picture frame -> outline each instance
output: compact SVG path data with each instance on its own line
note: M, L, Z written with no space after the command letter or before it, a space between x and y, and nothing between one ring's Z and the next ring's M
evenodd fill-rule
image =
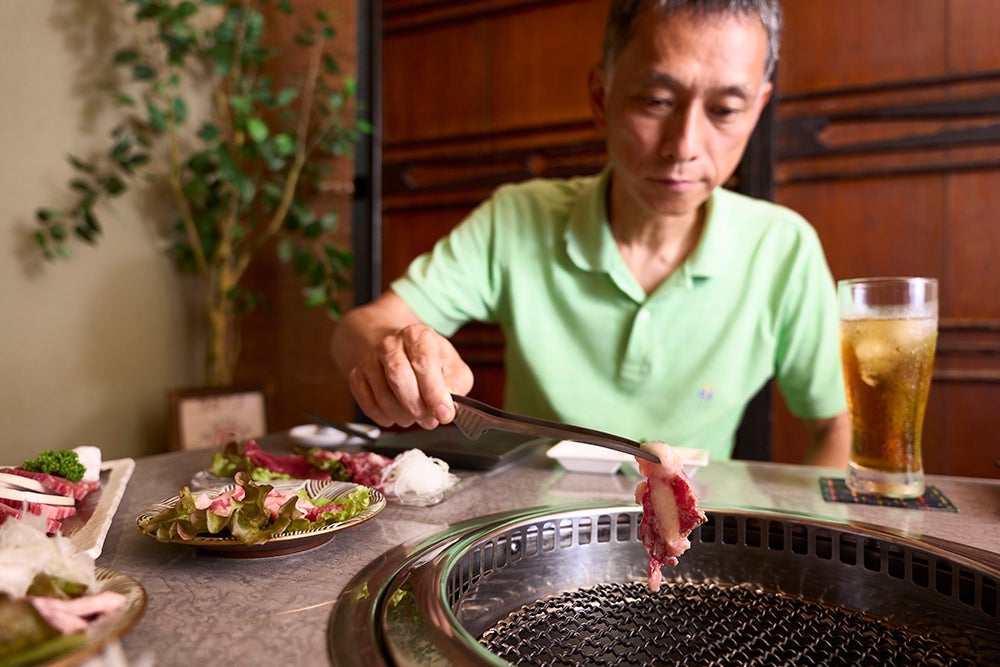
M218 448L234 440L241 441L260 437L267 434L270 421L270 392L264 384L240 384L217 387L202 387L171 390L168 394L169 412L169 449L176 451L209 448Z

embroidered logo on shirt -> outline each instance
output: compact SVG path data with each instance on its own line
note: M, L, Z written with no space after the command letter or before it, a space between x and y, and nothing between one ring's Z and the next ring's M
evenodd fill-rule
M711 401L714 396L714 390L711 384L705 384L702 388L698 390L697 394L699 398L705 401Z

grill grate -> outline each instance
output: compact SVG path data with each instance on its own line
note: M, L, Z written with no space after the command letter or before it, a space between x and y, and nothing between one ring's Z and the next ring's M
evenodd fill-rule
M356 579L338 603L329 630L331 656L336 665L419 667L430 665L670 665L1000 665L1000 567L867 525L730 508L707 510L708 521L691 535L692 546L675 568L665 568L660 592L647 591L648 556L637 535L642 510L626 507L537 508L459 524L435 540L402 545ZM358 643L343 649L342 636L354 635L363 627Z
M846 665L861 664L905 666L973 665L977 662L935 638L912 633L859 613L742 585L723 587L708 583L666 582L658 593L651 593L642 582L604 584L548 597L514 611L483 633L480 643L493 653L514 665L658 665L681 664L688 666L769 665Z

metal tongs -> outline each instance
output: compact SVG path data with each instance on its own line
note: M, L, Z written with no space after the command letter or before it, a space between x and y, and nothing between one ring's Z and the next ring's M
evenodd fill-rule
M541 437L549 437L561 440L570 440L604 447L660 464L658 457L642 449L638 442L616 435L600 431L507 412L464 396L452 395L456 410L455 425L467 437L475 441L490 429Z

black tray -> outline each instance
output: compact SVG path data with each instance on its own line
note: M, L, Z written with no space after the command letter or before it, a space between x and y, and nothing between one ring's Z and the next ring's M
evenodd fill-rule
M377 442L364 445L364 449L391 457L410 449L419 449L429 456L438 458L448 463L451 468L471 470L492 470L508 464L527 456L539 444L552 442L548 439L496 431L489 431L475 441L465 437L456 427L448 425L432 430L417 430L400 433L383 433Z

